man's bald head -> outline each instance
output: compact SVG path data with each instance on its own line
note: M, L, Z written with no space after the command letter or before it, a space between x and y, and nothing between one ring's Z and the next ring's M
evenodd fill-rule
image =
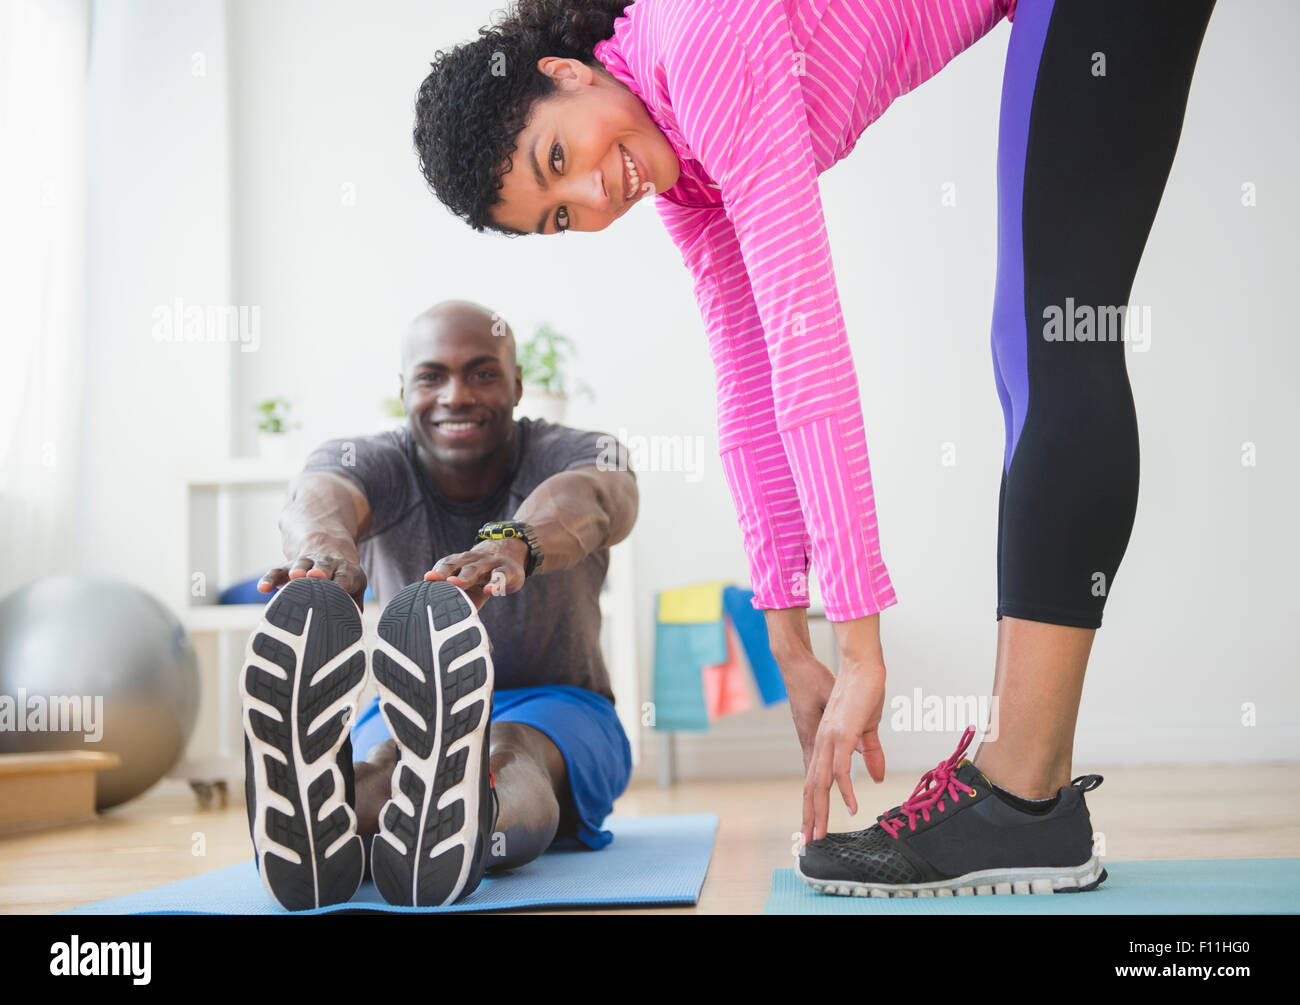
M508 455L513 435L513 410L523 392L513 332L503 319L476 303L460 300L441 301L412 320L402 340L401 400L407 412L413 437L431 463L465 471L490 466Z
M511 373L517 364L514 334L508 323L497 314L472 301L451 299L437 303L414 318L409 325L402 342L401 364L403 373L409 372L412 363L428 358L438 343L446 336L453 336L459 341L474 338L481 340Z

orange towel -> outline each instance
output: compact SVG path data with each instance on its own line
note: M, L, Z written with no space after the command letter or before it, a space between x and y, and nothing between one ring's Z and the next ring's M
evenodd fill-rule
M740 656L740 648L734 626L728 617L726 622L727 659L724 663L702 667L702 675L708 719L712 721L722 716L748 710L754 706L748 685L746 667Z

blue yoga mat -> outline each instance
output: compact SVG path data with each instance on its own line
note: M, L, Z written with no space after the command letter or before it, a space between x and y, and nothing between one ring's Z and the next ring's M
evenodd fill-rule
M1292 914L1300 912L1300 858L1105 862L1108 878L1097 890L1084 893L1044 895L1007 895L931 898L888 898L850 897L819 894L797 877L793 869L774 869L772 889L763 914L875 915L888 914L1008 914L1174 914Z
M86 905L63 913L74 915L134 914L322 914L357 910L391 913L446 913L542 907L582 907L656 905L688 905L696 903L709 865L718 819L714 813L642 818L609 818L605 824L615 835L614 841L602 850L552 850L527 865L502 874L489 874L469 897L445 908L395 907L384 902L371 882L365 882L350 902L302 912L286 912L266 892L252 860L156 888Z

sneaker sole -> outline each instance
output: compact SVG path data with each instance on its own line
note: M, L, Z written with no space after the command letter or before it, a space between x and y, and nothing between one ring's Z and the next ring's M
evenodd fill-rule
M364 870L364 848L356 826L349 730L366 677L366 657L361 619L355 603L341 587L325 579L308 577L292 580L269 602L265 616L248 640L240 684L245 741L246 793L250 829L259 875L272 898L287 910L302 910L348 901L360 887Z
M1054 867L986 870L973 872L948 880L916 884L885 884L812 878L803 874L797 862L795 871L797 875L817 892L831 895L886 898L895 898L1002 895L1029 895L1084 892L1096 889L1108 876L1098 857L1094 856L1078 867L1064 868Z
M392 798L380 809L378 833L372 846L371 873L378 891L390 905L440 906L472 892L481 877L487 826L489 734L494 675L489 640L475 609L463 591L444 581L422 581L403 588L383 610L372 655L372 671L379 690L380 709L400 753L392 777Z

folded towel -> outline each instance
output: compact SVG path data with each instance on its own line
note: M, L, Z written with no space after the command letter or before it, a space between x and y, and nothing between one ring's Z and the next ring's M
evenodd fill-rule
M727 658L726 662L701 668L707 710L710 721L726 715L748 710L754 705L747 679L748 675L735 628L726 624Z
M723 582L710 582L663 591L658 594L657 619L660 624L717 623L722 620L722 590L728 585Z
M702 679L702 667L720 663L726 660L726 642L723 621L713 623L656 625L653 694L655 728L661 731L704 731L708 729L709 720Z
M715 718L752 708L755 704L753 690L769 706L787 698L784 684L769 645L764 613L751 607L753 592L718 581L663 591L657 595L654 678L655 728L661 731L704 731Z
M762 611L753 608L751 601L754 595L753 591L729 586L724 589L722 598L725 611L740 638L763 704L767 707L787 699L787 694L779 668L771 652L765 617Z

